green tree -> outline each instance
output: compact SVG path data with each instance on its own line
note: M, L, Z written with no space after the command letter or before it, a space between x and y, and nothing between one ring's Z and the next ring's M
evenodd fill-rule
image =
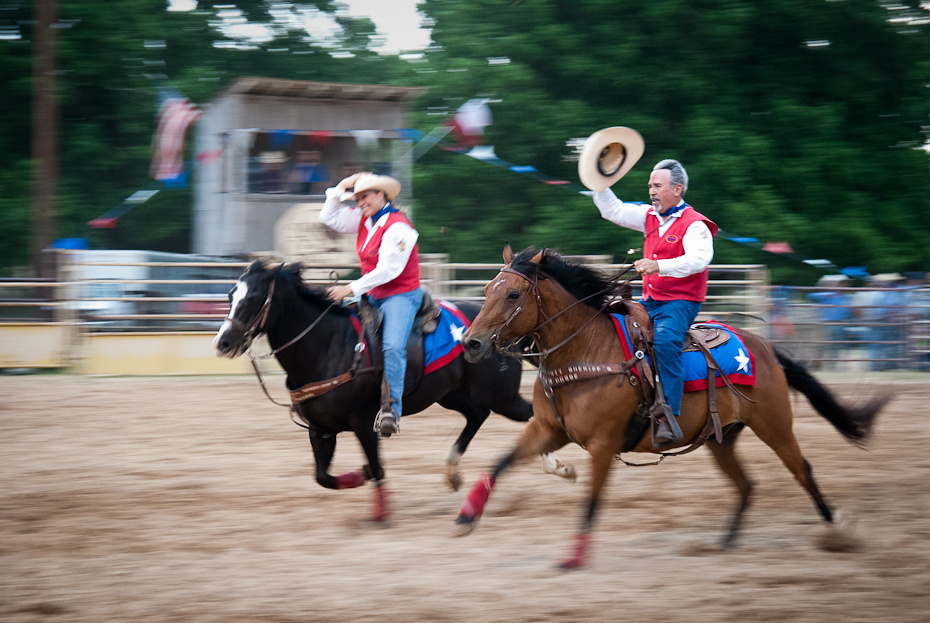
M629 125L644 134L647 150L640 164L614 188L620 198L644 200L646 179L653 163L668 156L680 159L693 179L687 198L728 232L768 240L788 240L803 257L828 258L841 265L866 265L875 272L926 267L930 261L930 223L915 217L930 189L923 130L930 109L927 90L928 41L923 9L895 10L894 17L912 15L915 20L889 22L890 13L877 3L788 0L536 0L532 2L425 0L423 9L435 23L429 63L436 70L426 106L452 108L464 100L479 95L498 99L487 138L501 158L574 181L578 179L565 142L610 125ZM590 200L540 186L530 179L500 181L483 167L456 167L455 191L477 187L483 177L494 187L435 242L458 253L497 257L503 238L562 248L564 252L625 254L632 238L599 218ZM417 189L420 222L449 219L448 203L468 204L461 196L450 201L448 166L440 155L423 158ZM715 262L744 261L747 255L770 259L737 243L718 243ZM422 244L430 249L434 239L428 232ZM497 229L498 236L473 235Z
M167 12L167 0L58 0L57 94L60 104L59 172L55 221L58 238L90 235L97 245L177 251L189 250L191 196L187 190L168 189L122 218L116 231L92 233L85 224L141 189L162 187L149 179L150 147L155 126L159 88L174 88L201 106L238 77L248 75L335 81L381 82L402 81L411 73L407 64L394 57L383 58L370 49L374 28L369 19L355 20L335 13L336 3L326 0L296 4L258 0L236 0L190 12ZM0 274L28 263L30 216L30 115L33 26L31 4L24 2L7 2L0 25L21 35L0 40L0 78L4 87L0 109L0 218L4 223L4 235L0 242ZM313 41L300 26L299 11L314 10L332 13L345 32L325 41ZM232 34L227 28L230 16L268 26L273 39L258 42Z

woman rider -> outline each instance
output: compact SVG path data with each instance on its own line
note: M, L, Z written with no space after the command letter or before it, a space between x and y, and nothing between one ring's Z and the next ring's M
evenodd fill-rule
M399 420L402 414L402 399L406 369L406 345L423 296L420 281L417 243L418 232L392 202L402 187L396 178L364 172L351 175L326 191L326 200L318 218L323 224L337 232L357 234L356 249L360 260L362 277L347 284L329 287L327 294L334 301L368 293L370 302L383 312L383 336L384 381L389 385L391 405L380 410L375 420L374 428L383 438L399 432ZM355 199L356 207L340 207L340 202Z

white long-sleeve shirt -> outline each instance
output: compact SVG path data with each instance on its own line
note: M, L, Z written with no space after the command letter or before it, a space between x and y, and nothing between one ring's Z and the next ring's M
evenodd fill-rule
M688 227L682 239L684 254L675 258L657 260L659 267L659 276L681 278L704 271L713 259L713 237L707 225L701 221L696 221ZM593 199L602 217L618 225L644 233L647 217L650 213L658 216L660 223L658 234L663 236L677 217L681 216L683 209L666 218L661 216L651 205L644 205L621 202L610 189L593 192Z
M381 240L376 268L358 279L348 284L355 296L370 292L373 288L387 283L398 277L406 266L418 238L418 232L407 224L399 222L388 228ZM325 190L326 198L319 216L320 222L337 232L348 234L358 234L362 214L361 209L354 207L340 208L340 198L344 191L336 187ZM388 218L387 213L373 223L371 218L366 219L364 225L367 230L366 244L376 230L385 226Z

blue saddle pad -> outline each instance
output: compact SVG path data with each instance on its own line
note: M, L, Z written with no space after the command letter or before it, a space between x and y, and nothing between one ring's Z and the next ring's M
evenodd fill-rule
M439 300L441 311L436 329L424 337L424 361L425 365L424 374L428 374L446 365L464 351L461 341L464 333L470 326L470 322L463 312L457 308L454 304Z
M730 334L730 339L725 343L710 349L713 357L725 375L733 384L756 386L754 357L733 328L718 322L709 322L701 324L712 324ZM682 354L684 369L684 392L707 390L708 386L708 370L706 358L701 351L689 351ZM626 357L629 358L632 351L631 343L623 314L612 314L617 331ZM716 387L722 387L727 383L717 371L715 383Z

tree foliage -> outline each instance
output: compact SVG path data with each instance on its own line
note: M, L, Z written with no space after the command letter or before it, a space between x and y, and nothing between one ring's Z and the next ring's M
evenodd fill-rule
M647 150L641 162L613 188L622 199L644 200L651 164L667 156L682 160L692 177L687 199L729 233L765 240L787 240L801 256L830 259L838 265L864 265L877 272L927 268L930 263L929 222L917 216L929 191L924 129L928 124L928 35L919 2L851 1L759 0L425 0L418 6L432 26L433 46L414 62L376 54L374 25L368 19L350 19L333 0L298 3L234 0L184 13L168 13L166 0L58 0L58 95L61 109L60 166L56 222L59 237L86 235L86 223L146 185L158 87L170 85L202 105L240 76L427 86L428 92L417 105L417 126L427 132L469 98L491 97L494 120L486 135L500 157L575 182L578 174L567 142L611 125L631 125L644 135ZM456 260L496 261L505 239L517 246L556 247L567 253L625 255L642 237L601 220L590 199L435 148L415 166L415 211L423 251L448 251ZM5 0L0 26L16 25L23 37L0 40L0 77L4 87L0 118L0 213L6 234L0 241L0 271L26 262L29 222L29 129L33 28L30 2ZM186 251L190 237L190 193L171 189L126 216L106 244ZM312 39L302 27L302 17L315 10L332 16L344 30L324 39ZM775 258L742 245L719 241L715 262L769 262ZM261 40L237 34L232 25L265 24L269 36ZM804 278L781 266L784 278Z
M426 0L423 9L435 23L433 38L438 47L428 58L436 72L426 106L450 106L476 95L498 99L487 140L503 159L575 181L578 177L565 142L611 125L631 125L644 135L647 150L640 164L613 188L622 199L645 200L648 171L660 158L675 157L687 166L692 181L687 199L729 232L763 240L787 240L803 257L828 258L840 265L866 265L875 272L928 267L930 224L912 216L930 191L923 131L930 110L926 82L928 33L919 20L889 22L890 13L877 3L788 0L657 0L646 2L603 0L536 0L529 2ZM478 187L472 176L485 177L495 188L468 213L455 215L461 224L447 228L441 247L496 257L504 238L524 240L537 246L558 246L567 252L624 255L632 239L608 222L598 220L592 203L549 188L541 195L531 179L500 181L485 169L460 168L454 189ZM419 220L437 224L452 218L446 206L465 202L451 197L448 175L443 157L423 161L417 194L422 205ZM718 242L715 262L766 260L771 257L733 243ZM479 230L499 232L495 240L470 234Z
M371 21L337 17L345 32L325 41L313 40L300 26L298 10L336 11L336 4L329 0L292 5L261 0L233 0L215 6L202 1L200 11L168 13L166 0L58 0L56 89L60 110L59 163L60 177L56 191L55 225L57 237L88 236L98 245L186 252L190 248L191 196L187 190L167 190L122 218L116 231L99 233L88 229L86 223L115 206L139 189L160 187L149 179L150 147L155 127L159 89L168 87L179 91L201 106L240 76L253 75L312 80L390 82L407 72L407 64L368 49L374 30ZM0 39L0 76L4 87L0 118L0 212L5 234L0 241L0 273L28 262L30 215L30 114L34 31L31 3L7 0L0 25L19 32L20 38ZM256 41L228 29L230 23L268 24L273 38ZM346 58L333 58L336 50Z

